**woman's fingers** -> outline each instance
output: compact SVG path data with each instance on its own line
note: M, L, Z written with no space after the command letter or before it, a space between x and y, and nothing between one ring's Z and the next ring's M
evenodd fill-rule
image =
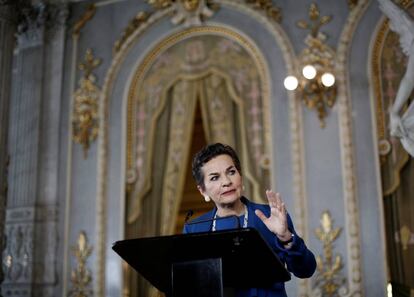
M286 210L284 202L282 201L280 193L276 193L270 190L266 190L266 195L268 199L270 207L277 210L282 213L286 213Z
M277 207L277 200L275 196L275 193L274 192L270 190L266 190L266 194L269 204L270 207Z
M262 211L258 209L256 209L255 212L256 215L261 219L264 224L265 222L268 218L264 215Z

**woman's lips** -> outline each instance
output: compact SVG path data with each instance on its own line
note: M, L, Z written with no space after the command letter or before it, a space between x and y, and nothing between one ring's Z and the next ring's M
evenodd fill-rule
M222 193L221 195L225 195L223 196L227 195L232 194L237 190L233 189Z

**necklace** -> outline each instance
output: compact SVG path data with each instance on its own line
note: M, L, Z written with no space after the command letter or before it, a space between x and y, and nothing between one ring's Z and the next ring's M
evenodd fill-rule
M248 220L248 210L245 204L244 206L244 211L245 209L243 224L242 228L247 228ZM212 230L213 232L216 231L216 226L217 210L214 216L212 227Z

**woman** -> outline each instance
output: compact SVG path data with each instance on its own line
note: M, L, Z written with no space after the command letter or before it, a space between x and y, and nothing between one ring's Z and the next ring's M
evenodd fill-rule
M295 232L291 219L279 194L269 190L265 192L270 205L255 204L242 196L243 186L243 180L240 162L236 153L230 146L217 143L205 147L193 157L192 174L197 184L197 188L207 201L213 200L216 207L211 211L199 217L190 224L184 226L184 233L203 232L230 229L237 226L234 219L234 215L238 217L243 228L250 227L257 229L277 254L282 262L286 264L287 269L299 278L306 278L312 276L316 268L316 262L313 254L306 246L303 241ZM284 283L276 283L270 288L254 288L236 291L238 297L265 297L287 296L285 290ZM215 218L233 216L227 219L214 220ZM203 221L197 225L196 221Z

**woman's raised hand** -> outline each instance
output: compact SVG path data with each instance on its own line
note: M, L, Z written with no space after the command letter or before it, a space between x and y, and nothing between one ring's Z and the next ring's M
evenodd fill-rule
M287 213L285 205L281 198L280 194L274 192L270 190L266 190L266 195L269 203L270 209L270 217L266 217L261 210L255 210L255 214L259 217L269 230L275 234L281 241L285 241L289 240L292 236L291 232L288 229L287 217Z

